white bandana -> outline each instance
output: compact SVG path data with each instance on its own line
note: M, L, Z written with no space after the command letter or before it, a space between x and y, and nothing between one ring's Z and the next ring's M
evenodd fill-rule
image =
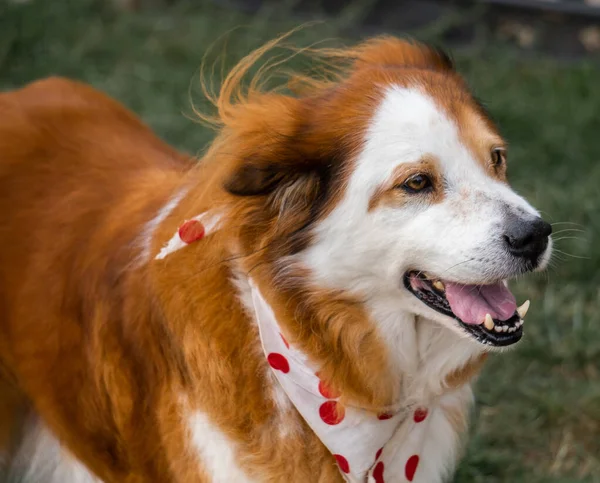
M323 383L318 376L318 370L305 355L287 342L282 333L272 310L253 281L249 279L252 292L252 300L264 355L279 383L299 413L334 457L345 480L350 483L400 483L413 482L418 473L429 425L439 407L406 409L393 414L376 414L357 407L342 405L337 394ZM163 259L169 254L205 237L218 228L221 217L220 213L205 212L184 223L154 259Z

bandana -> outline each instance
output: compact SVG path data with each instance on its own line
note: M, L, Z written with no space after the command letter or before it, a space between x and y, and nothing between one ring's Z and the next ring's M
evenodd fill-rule
M400 483L413 482L422 458L429 426L437 411L441 411L439 402L431 407L406 408L395 413L373 413L361 408L342 404L339 399L341 394L328 387L319 377L318 368L305 355L286 340L271 308L252 279L249 279L255 316L258 326L264 355L270 367L287 396L308 425L332 454L345 481L352 483ZM220 227L221 213L205 212L183 223L154 259L164 259L167 255L192 243L204 239Z

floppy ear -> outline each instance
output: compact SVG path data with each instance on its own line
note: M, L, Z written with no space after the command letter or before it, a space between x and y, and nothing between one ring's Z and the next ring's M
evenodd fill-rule
M275 188L285 177L285 173L271 165L262 166L250 163L245 163L238 167L228 179L224 182L224 187L229 193L239 196L245 196L264 195L272 192Z
M296 185L322 168L322 162L311 150L311 144L307 139L310 121L306 117L311 114L304 108L299 100L281 96L265 96L260 105L249 105L237 115L236 124L231 131L231 150L235 151L237 160L222 185L226 191L237 196L257 196L270 194L280 186Z
M237 129L231 131L232 139L227 144L229 151L236 153L236 160L224 179L223 186L228 193L241 197L257 197L246 223L251 227L263 226L265 230L285 244L285 250L289 253L301 250L308 239L303 236L305 230L320 214L328 198L336 189L334 172L339 163L333 161L331 149L320 137L315 137L315 131L320 133L315 124L314 110L296 99L283 105L279 102L271 103L269 109L260 111L261 115L237 124Z

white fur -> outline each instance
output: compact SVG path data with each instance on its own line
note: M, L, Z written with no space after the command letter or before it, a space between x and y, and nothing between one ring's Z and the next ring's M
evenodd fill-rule
M139 265L141 265L149 261L151 253L151 247L155 232L157 228L172 212L187 193L188 189L187 187L179 190L158 212L153 219L146 224L140 236L141 251L137 261Z
M201 466L211 478L211 483L251 483L252 481L238 465L238 458L236 454L236 445L231 439L211 422L207 415L200 411L195 411L187 416L188 427L191 435L191 442L198 455Z
M24 437L14 458L10 461L5 482L10 483L22 482L27 483L101 483L101 480L94 476L88 469L66 450L48 428L37 417L32 416L24 428Z
M210 211L208 212L204 212L192 218L191 220L195 220L201 222L204 226L204 236L208 236L214 231L220 229L220 223L222 219L223 213L219 211L214 212ZM169 241L164 245L154 259L159 260L163 259L168 255L188 245L188 244L181 239L179 235L179 230L177 230Z

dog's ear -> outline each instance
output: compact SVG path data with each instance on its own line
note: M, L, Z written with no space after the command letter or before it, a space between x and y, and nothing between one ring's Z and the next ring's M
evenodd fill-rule
M259 162L247 160L236 169L224 183L224 187L229 193L239 196L247 196L266 195L273 191L286 177L286 170L284 166L279 167L275 164L262 164Z
M236 160L223 183L224 189L231 194L238 196L258 196L271 194L279 187L287 187L301 183L303 179L312 178L314 174L324 170L323 153L317 155L310 140L311 120L307 118L310 114L299 100L281 96L263 99L262 104L249 106L237 116L235 128L230 131L232 135L229 150L236 153Z
M286 253L292 253L303 248L308 239L303 234L305 229L318 217L329 198L337 190L334 172L338 163L334 161L331 144L318 127L313 110L302 106L299 101L297 105L287 101L283 110L281 102L264 111L250 122L238 123L226 145L229 152L235 152L236 156L223 181L223 187L229 193L237 197L254 198L254 202L239 205L254 208L247 213L246 224L254 230L259 226L284 244ZM256 239L256 233L252 230L252 237ZM289 109L300 105L300 109Z

